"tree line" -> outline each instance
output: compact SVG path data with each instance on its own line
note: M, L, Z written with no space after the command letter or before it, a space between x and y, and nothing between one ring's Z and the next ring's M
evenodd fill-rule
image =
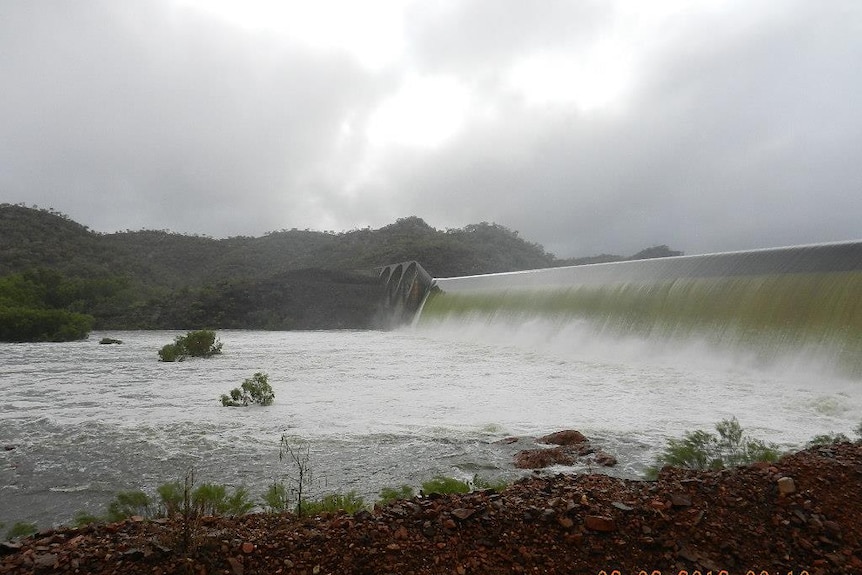
M380 291L374 268L401 261L418 260L434 278L511 271L584 263L576 260L560 260L502 225L484 222L456 229L437 230L418 217L407 217L378 229L367 228L338 233L293 229L270 232L257 237L242 236L220 239L153 229L99 234L56 211L0 203L0 310L10 331L46 329L47 339L69 338L91 329L196 329L201 328L292 329L374 328L380 326ZM677 255L665 246L659 246L646 256ZM45 326L68 322L69 332ZM599 256L600 262L624 258L617 256ZM0 339L13 340L7 332Z

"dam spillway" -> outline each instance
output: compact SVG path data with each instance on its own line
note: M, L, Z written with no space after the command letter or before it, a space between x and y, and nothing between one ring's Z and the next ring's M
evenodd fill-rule
M419 308L417 323L421 326L445 321L517 323L542 318L555 323L578 322L597 335L677 342L698 341L717 348L757 355L764 361L778 361L786 355L805 355L845 376L862 379L862 241L618 262L461 277L433 279L425 304Z

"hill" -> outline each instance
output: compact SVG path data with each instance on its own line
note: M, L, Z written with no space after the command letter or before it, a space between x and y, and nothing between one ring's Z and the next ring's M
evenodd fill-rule
M561 260L501 225L484 222L457 229L437 230L418 217L406 217L376 230L368 228L337 233L293 229L271 232L258 237L234 237L223 239L174 233L166 230L146 230L99 234L55 211L0 203L0 277L36 270L51 270L71 280L63 309L95 316L95 329L193 329L204 328L291 329L360 328L378 327L380 294L374 268L401 261L418 260L434 278L501 272L625 259L617 255L581 260ZM678 254L661 245L644 251L649 257Z

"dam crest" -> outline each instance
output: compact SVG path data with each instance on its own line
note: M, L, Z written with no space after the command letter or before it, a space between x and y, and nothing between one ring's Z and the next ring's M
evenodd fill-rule
M386 286L386 298L396 323L416 322L420 327L442 322L520 322L544 319L555 322L579 322L598 335L674 341L698 340L718 348L743 350L760 355L766 361L784 354L807 353L847 376L862 380L862 241L857 241L699 255L670 257L434 279L415 261L384 267L379 276Z

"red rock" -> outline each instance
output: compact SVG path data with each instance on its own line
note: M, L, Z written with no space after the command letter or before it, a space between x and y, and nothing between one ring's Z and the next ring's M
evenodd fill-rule
M56 569L58 565L58 555L53 553L47 553L36 556L34 559L34 564L37 569L44 569L49 568Z
M611 518L604 516L588 515L584 517L584 524L587 529L602 532L611 532L617 530L616 522Z
M794 493L796 489L794 480L790 477L781 477L777 482L779 493L786 495Z
M563 446L573 445L588 442L587 438L582 434L575 430L565 430L553 433L541 437L536 440L539 443L551 444Z
M450 513L457 518L461 520L465 520L474 514L476 510L461 508L457 508Z
M252 553L254 551L255 547L256 546L252 543L247 541L242 544L241 548L243 553L248 554Z
M831 446L828 453L812 449L782 457L771 475L753 466L715 472L665 468L656 481L629 481L601 475L551 475L519 479L492 500L488 494L447 495L399 503L404 514L389 513L386 506L348 518L344 513L299 518L292 514L256 514L239 517L213 517L194 523L193 546L180 551L184 524L180 518L74 529L59 528L50 538L22 538L7 550L0 544L0 574L76 573L92 575L169 575L181 573L237 575L236 565L248 573L323 575L339 573L397 573L402 574L457 573L459 565L470 575L509 573L597 573L616 569L623 573L674 565L673 572L728 569L731 558L736 566L731 573L774 565L797 565L815 574L862 574L862 444ZM793 477L798 491L777 498L777 477ZM693 502L690 508L673 507L675 493L689 496ZM468 520L458 522L455 509L477 509ZM250 555L242 552L242 542L262 541ZM45 556L54 554L59 558L56 569ZM538 521L544 510L551 509L548 521ZM443 529L443 520L451 521L452 530ZM698 565L689 565L685 557L696 558ZM611 533L594 529L613 526ZM398 545L398 551L387 551L388 545Z
M244 567L242 563L234 557L229 557L227 560L231 568L233 575L244 575Z
M683 493L672 493L670 499L671 505L675 507L687 507L692 505L691 498L687 494Z
M603 466L609 467L617 465L618 461L615 457L601 450L596 452L593 459L596 464Z
M514 462L516 467L522 469L539 469L555 465L573 465L576 459L574 455L567 449L563 447L557 447L555 448L524 450L516 453Z

